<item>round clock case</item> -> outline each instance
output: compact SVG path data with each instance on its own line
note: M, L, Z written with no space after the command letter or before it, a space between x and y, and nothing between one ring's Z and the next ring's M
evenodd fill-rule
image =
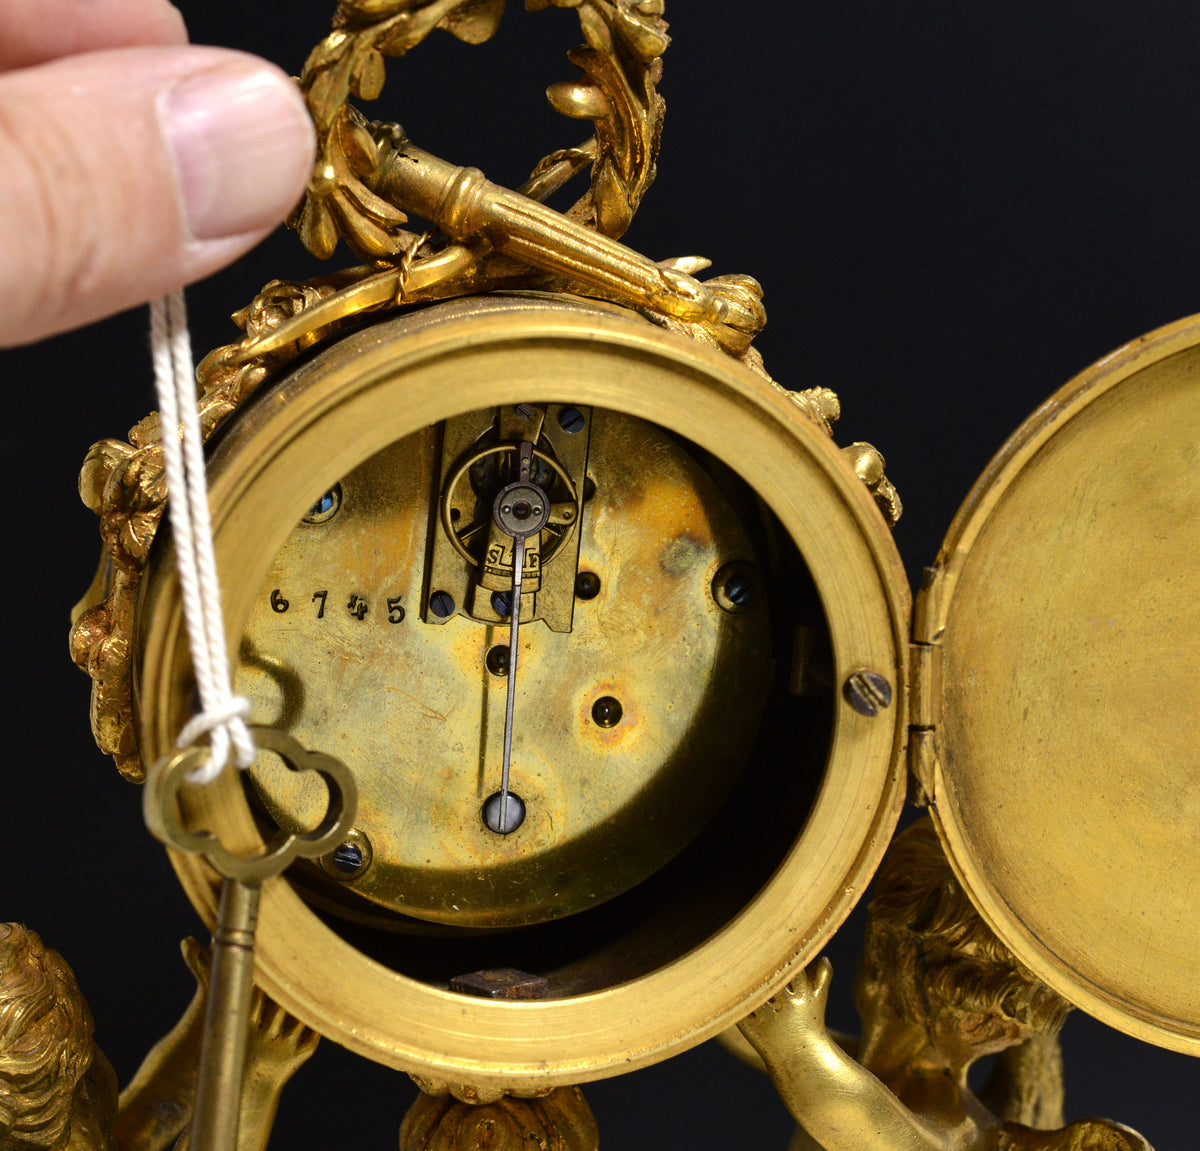
M518 404L570 404L644 421L737 476L767 512L802 577L767 579L773 625L771 690L805 700L800 712L769 704L753 745L697 829L685 820L674 827L684 841L626 873L584 834L561 833L571 864L589 858L603 898L503 921L498 932L443 912L396 918L305 876L265 889L258 968L267 992L316 1029L380 1063L455 1081L523 1088L584 1081L649 1063L702 1040L743 1016L817 954L862 894L900 813L908 761L962 882L994 929L1029 967L1073 1002L1143 1039L1195 1051L1200 1005L1186 975L1197 938L1187 910L1199 824L1194 776L1200 652L1183 640L1200 626L1189 559L1196 554L1200 471L1194 320L1168 327L1106 358L1048 401L1010 440L967 500L928 579L911 626L905 579L882 515L822 428L775 387L721 355L612 308L562 298L497 297L448 303L370 327L319 353L241 410L213 448L209 485L232 651L275 588L278 558L316 497L394 444L470 412ZM189 708L190 688L177 591L165 546L148 573L140 616L140 720L147 761L166 750ZM447 989L455 973L515 965L547 979L548 998L518 1003L475 998ZM650 761L643 808L618 803L599 826L616 840L643 822L648 837L687 791L655 790L668 770ZM192 816L245 846L259 834L230 780L199 798ZM395 737L397 768L370 776L380 810L408 820L402 735ZM211 872L194 858L174 857L190 898L210 920L216 906ZM504 887L521 850L498 839L494 861L473 855L472 881ZM844 685L864 671L883 678L891 700L863 710ZM341 697L342 717L325 732L378 722L370 708ZM660 522L631 508L631 531L668 545ZM551 898L533 864L525 881L535 905ZM392 669L376 650L372 674L403 678L411 662ZM828 653L797 674L800 647ZM465 802L461 839L480 833ZM569 635L554 655L573 674ZM656 643L671 649L670 612ZM809 594L819 610L785 610ZM603 604L620 632L621 602ZM432 863L433 887L454 880ZM587 789L569 782L567 807ZM829 681L806 693L804 675Z

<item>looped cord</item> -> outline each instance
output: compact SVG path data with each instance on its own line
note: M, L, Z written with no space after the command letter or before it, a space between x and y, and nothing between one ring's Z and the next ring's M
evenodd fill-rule
M201 736L215 732L226 727L234 720L248 720L251 710L250 700L240 696L231 696L225 705L208 709L194 716L180 731L177 742L180 747L190 746Z
M228 761L231 745L237 766L248 769L255 761L255 747L245 722L250 710L249 701L232 693L207 496L207 483L196 394L195 373L183 291L151 303L151 342L170 517L185 618L201 710L180 732L176 745L187 748L204 732L210 735L210 756L188 779L202 784L215 780Z

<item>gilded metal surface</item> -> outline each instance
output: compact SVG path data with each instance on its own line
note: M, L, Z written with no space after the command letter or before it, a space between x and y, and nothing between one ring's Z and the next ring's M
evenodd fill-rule
M139 437L140 425L131 430L129 444L109 439L93 445L80 472L79 491L84 503L99 516L102 551L98 576L72 614L70 648L73 661L92 677L91 720L93 734L101 751L113 756L121 775L138 783L146 777L133 724L132 638L137 591L146 557L166 504L161 448Z
M346 881L366 899L419 918L467 926L511 926L569 915L610 898L652 874L694 838L729 790L753 746L772 677L769 607L764 594L746 612L723 611L710 590L715 573L729 562L760 563L734 508L709 476L660 428L601 408L591 414L590 493L578 525L578 568L599 575L600 592L577 605L570 630L551 630L532 604L521 634L511 786L528 808L524 824L511 835L499 837L485 826L479 810L499 784L507 676L488 670L488 652L508 642L500 616L482 623L458 611L446 620L423 620L422 600L443 588L425 569L434 536L447 534L436 486L438 428L428 428L389 447L341 478L342 508L324 525L298 524L275 558L250 610L234 689L252 699L254 717L282 723L306 745L335 748L353 772L361 793L356 826L372 843L373 863ZM311 826L326 802L321 784L263 764L254 771L271 815ZM619 699L624 716L609 729L592 718L597 699ZM576 567L561 571L573 597Z
M70 644L72 660L92 677L91 718L93 733L100 750L112 756L122 775L136 783L145 779L145 766L139 753L133 719L133 636L136 602L143 569L165 508L166 493L157 413L152 413L128 431L128 443L109 438L92 446L79 474L80 499L99 516L102 554L96 579L73 611ZM255 365L232 373L216 373L203 387L198 407L205 439L266 378L266 368Z
M843 449L843 453L856 474L874 495L876 502L888 523L894 526L902 514L902 503L897 490L885 474L885 460L881 453L870 444L857 442Z
M758 1052L789 1110L801 1125L790 1151L1081 1151L1084 1147L1117 1151L1151 1151L1148 1143L1132 1130L1106 1120L1082 1120L1063 1126L1061 1058L1056 1037L1071 1006L1023 966L989 929L955 879L929 821L902 831L888 851L877 877L855 997L863 1029L860 1038L832 1037L823 1022L832 969L823 958L741 1023L741 1031ZM968 1071L981 1057L1005 1053L978 1099L968 1085Z
M293 222L308 248L323 259L333 254L339 235L367 260L401 256L420 237L403 231L405 212L379 195L392 155L387 148L388 125L369 124L347 103L352 95L371 101L383 91L385 57L400 57L421 43L437 27L473 44L492 37L506 4L500 0L341 0L334 18L334 30L311 54L299 79L318 131L319 153L312 181ZM665 106L655 87L661 73L661 56L669 44L662 0L526 0L529 11L568 6L577 10L586 43L568 56L583 73L583 80L556 84L546 93L552 106L567 117L592 121L596 135L580 146L553 153L539 162L523 192L541 200L584 167L592 166L591 188L567 215L611 237L623 234L653 176Z
M78 484L82 501L99 516L103 549L95 580L72 613L70 648L73 660L92 677L91 724L98 747L113 758L122 776L139 783L146 775L133 724L133 636L136 601L144 564L166 504L157 413L152 413L128 432L128 442L106 439L92 446L81 470ZM206 439L287 360L229 360L241 345L234 344L213 352L199 368L201 423ZM336 275L316 286L273 282L252 304L234 315L253 340L274 330L283 321L333 292ZM841 410L837 395L825 387L792 393L769 380L776 392L831 436ZM899 513L899 500L890 484L884 489L873 471L865 481L874 492L887 491L884 513L890 524ZM574 597L551 581L557 606L550 616L560 628L571 611ZM846 449L858 458L865 444ZM435 544L434 569L439 563Z
M335 30L311 55L302 80L321 140L322 156L295 222L313 250L329 256L342 233L374 262L303 282L272 281L234 317L245 338L209 353L199 367L201 427L206 438L262 383L316 344L362 318L418 303L502 289L574 291L638 308L664 326L724 351L769 380L751 340L765 322L760 285L749 276L722 275L702 284L692 276L710 263L696 256L654 262L616 242L653 177L663 110L655 89L667 40L661 0L578 0L566 6L577 8L587 44L570 55L586 79L554 86L548 95L558 111L595 123L595 139L545 158L518 193L470 177L473 195L459 205L474 221L459 243L427 245L418 259L423 238L403 230L404 212L377 194L386 185L438 212L441 193L464 172L412 147L394 125L367 125L346 102L351 92L373 99L383 85L383 55L401 55L439 26L472 43L490 37L503 0L397 0L346 4L338 7ZM72 615L71 658L93 678L92 727L97 743L135 783L145 778L133 725L131 634L139 579L166 499L155 414L130 430L127 443L110 439L93 446L80 475L80 498L100 516L104 550L97 578ZM900 516L899 498L882 473L882 458L866 445L853 445L848 456L891 524ZM537 203L589 163L594 171L588 193L565 215ZM778 389L828 430L840 411L836 395L822 387L794 393ZM527 0L532 9L547 7L545 0Z
M452 239L465 242L482 240L522 263L549 272L579 293L638 308L707 335L734 355L743 356L765 323L761 287L750 277L719 277L702 284L672 261L661 264L525 196L488 181L480 171L448 163L406 141L398 141L385 186L395 199L427 218Z
M369 785L359 824L295 886L275 885L264 904L263 984L316 1029L492 1111L424 1099L405 1125L404 1146L595 1146L579 1107L506 1099L648 1063L710 1034L794 974L797 978L748 1023L788 1103L828 1148L1147 1148L1135 1133L1099 1121L1060 1128L1054 1046L1032 1035L1061 1009L1049 986L1142 1038L1200 1052L1192 899L1200 822L1194 776L1200 683L1196 601L1199 324L1171 327L1110 358L1055 397L999 457L955 523L908 645L905 583L882 527L901 513L878 451L855 443L839 455L824 436L839 410L832 392L772 393L751 342L764 321L759 284L739 275L698 282L703 259L652 261L617 242L651 179L663 112L655 87L667 41L660 0L528 0L578 10L587 45L572 56L585 78L550 90L555 108L595 124L595 139L546 158L518 192L420 150L394 125L368 123L346 101L380 94L384 56L404 54L438 26L472 42L491 36L503 0L346 0L301 79L320 135L321 159L295 222L309 248L327 257L342 237L369 264L301 284L273 283L237 318L247 338L211 355L200 370L206 434L301 354L368 315L499 288L567 291L623 305L697 342L690 348L608 311L521 302L462 303L440 315L360 334L276 385L219 448L211 473L232 637L244 635L241 679L272 719L353 759ZM72 654L94 676L93 727L127 777L168 746L191 701L176 596L164 553L141 582L164 498L155 417L89 455L79 487L100 518L106 557L74 620ZM494 768L500 616L490 597L520 564L502 547L491 571L455 533L444 446L457 423L533 398L547 409L578 403L603 435L565 471L580 520L557 540L531 539L520 722L513 776L532 813L517 834L490 839L476 815ZM653 877L689 845L738 775L768 681L766 618L746 597L770 558L742 530L744 510L663 427L742 474L801 552L824 610L821 620L788 617L777 652L786 694L825 701L822 717L774 746L781 784L811 755L826 766L814 799L760 887L715 920L701 914L713 877L698 870L689 908L655 901ZM525 940L524 926L573 914L572 925L631 885L651 892L641 929L611 919L578 964L547 959L545 1003L468 1002L358 928L411 914L431 920L404 938ZM929 882L955 906L898 910L897 891L922 871L905 839L876 911L859 993L865 1032L851 1059L822 1026L828 969L801 970L852 906L894 823L909 721L913 768L961 880L1014 959L941 874ZM192 1009L137 1078L115 1128L119 1146L154 1151L179 1135L145 1116L187 1113L196 1031ZM257 1084L243 1101L243 1147L263 1147L280 1086L315 1044L315 1034L258 992L250 1013ZM41 1143L60 1141L73 1108L71 1147L110 1144L111 1086L86 1044L54 1056L64 1075L33 1122ZM965 1087L972 1059L1022 1039L1008 1099L981 1106ZM195 808L242 850L260 843L258 823L225 786ZM266 765L257 773L269 814L303 823L319 799ZM735 875L777 795L769 787L720 865ZM550 212L539 201L590 164L591 189L569 214ZM212 918L212 876L193 860L175 860L191 899ZM340 480L332 511L295 528L309 501ZM835 695L815 693L810 669L831 648ZM135 652L143 673L139 738L133 714ZM429 596L440 589L456 605L433 623ZM572 575L581 569L599 584L577 603ZM428 217L440 235L405 230L408 212ZM20 1118L0 1089L0 1125ZM334 928L313 906L353 919Z
M981 478L951 529L918 616L931 670L941 685L930 707L922 783L959 876L996 932L1040 978L1090 1013L1138 1037L1186 1052L1200 1053L1200 986L1195 977L1200 931L1195 899L1200 882L1200 601L1196 559L1200 552L1200 323L1194 318L1160 330L1107 357L1056 394L1021 428Z
M367 460L446 418L523 402L624 410L639 421L667 427L702 451L712 453L759 494L792 539L817 587L836 669L882 668L898 696L892 709L867 718L835 696L807 736L780 740L764 767L779 783L755 791L757 811L727 830L743 838L707 870L689 868L689 884L604 933L585 935L589 957L541 972L549 978L553 998L520 1004L465 998L387 964L413 954L410 945L371 959L310 910L292 887L272 884L263 892L258 976L274 998L325 1035L387 1064L445 1079L493 1088L578 1082L653 1061L713 1033L746 1010L808 961L854 903L881 852L902 800L900 766L907 712L904 582L889 535L870 494L809 413L728 357L612 310L537 298L457 302L349 337L272 389L224 435L210 466L217 551L233 648L258 610L286 618L294 602L316 611L310 587L289 601L287 614L271 608L269 571L312 501ZM156 566L142 598L142 743L148 756L167 746L189 704L187 663L168 552ZM795 780L799 762L816 762L811 804L788 816L786 838L760 878L732 905L719 886L732 881L780 809L780 786ZM639 526L635 500L626 511L632 536L620 541L620 582L635 568L639 536L663 541L691 516L688 489L677 489L678 507L645 500L646 522ZM217 790L206 792L202 814L232 840L254 841L245 813ZM212 916L212 886L207 872L185 859L175 858L180 875L195 904ZM630 495L663 482L682 464L672 463L673 447L654 448L663 466L647 468ZM669 656L656 631L642 634L646 657ZM343 482L343 511L311 532L329 532L353 502ZM343 609L339 628L348 638L361 621ZM596 548L617 547L596 516ZM591 862L601 880L612 863L600 850ZM345 692L323 704L331 710L353 707ZM424 630L449 635L464 619ZM650 548L646 564L657 565L664 543ZM599 471L594 500L607 500ZM459 973L504 963L469 963ZM613 615L618 640L624 608Z
M0 924L0 1145L7 1151L160 1151L187 1146L190 1137L202 1025L208 996L209 956L193 939L184 941L183 954L197 981L197 992L175 1027L152 1049L118 1099L116 1072L92 1039L92 1015L70 969L59 954L44 947L37 935L18 924ZM284 1085L315 1049L317 1036L256 990L249 1015L248 1056L253 1069L241 1100L238 1151L264 1151Z
M733 868L711 862L693 891L609 936L589 937L584 958L549 972L558 1000L519 1024L483 1002L466 1019L439 977L413 978L367 957L321 923L290 889L266 892L263 981L318 1028L387 1063L493 1087L572 1082L656 1059L717 1029L804 961L846 915L896 816L904 708L903 580L882 526L899 512L877 452L855 444L846 463L823 436L838 413L836 397L820 388L794 397L770 383L750 342L765 320L758 283L743 275L696 281L702 258L652 262L616 242L652 177L662 108L654 89L667 40L658 0L576 3L588 46L572 55L587 79L550 90L557 109L595 122L596 140L546 159L518 194L414 148L394 125L368 125L344 101L379 94L383 54L401 54L439 25L470 41L490 36L500 3L401 0L340 6L336 31L311 57L303 80L324 150L298 224L313 247L331 251L340 232L375 263L301 284L273 283L237 318L248 338L211 355L199 369L205 435L302 352L363 314L495 288L564 288L637 308L660 326L695 340L690 350L616 312L519 303L465 303L447 314L470 322L435 335L424 318L404 326L405 348L386 350L380 329L333 351L323 388L292 394L285 429L270 414L277 391L226 442L233 550L248 566L222 561L235 629L261 610L274 625L293 605L267 567L306 504L373 455L470 410L569 400L604 420L668 427L747 478L807 560L828 620L801 620L810 591L786 597L788 637L816 635L840 667L879 666L899 685L901 706L886 717L856 715L835 701L812 705L799 749L768 740L796 806L760 807L764 826L787 814L787 843L760 876L740 864L761 831L755 819L740 823ZM547 567L520 684L557 716L572 679L544 672L561 644L604 661L572 668L589 686L562 737L628 747L627 759L610 751L553 797L519 775L536 750L543 781L563 768L552 747L519 748L513 771L533 814L505 845L524 848L512 873L487 858L438 870L462 831L448 817L416 870L420 882L376 901L467 927L576 914L652 874L694 836L737 775L767 680L766 610L749 603L764 558L807 585L809 572L754 553L737 523L754 501L722 509L715 487L666 436L634 445L645 456L674 456L587 495L593 506ZM100 515L107 556L74 621L72 654L93 676L93 729L126 775L139 780L142 760L166 749L190 695L169 575L157 564L148 587L141 579L163 503L157 420L150 416L122 442L98 444L81 475L81 495ZM379 825L365 814L323 865L315 901L369 921L353 900L399 871L396 790L393 733L376 759ZM624 642L581 618L570 583L552 577L579 545L608 565L585 605L592 621L619 606ZM258 828L228 787L215 787L195 809L237 851L259 845ZM314 677L249 639L243 664L273 684L285 719ZM433 627L464 668L464 634L488 614L480 580L466 617ZM592 162L591 191L565 216L536 202ZM214 887L202 865L176 858L190 896L211 918ZM548 880L531 842L549 834L576 854ZM441 225L451 243L427 242L399 227L414 205ZM133 734L133 652L145 655L142 746ZM792 781L800 763L816 766L829 764L809 809ZM810 643L780 647L799 695ZM641 543L605 538L624 515L642 516ZM297 817L293 795L280 797L261 768L269 804L283 822ZM482 872L483 920L454 900ZM373 602L363 590L348 593L346 616L363 625ZM486 694L475 706L474 739L486 762ZM370 357L379 355L408 380L370 377ZM384 596L389 625L405 620L404 594ZM629 639L641 627L640 665L681 665L644 677ZM437 493L425 471L422 511L433 525ZM655 733L646 699L669 737L646 755ZM526 699L519 713L556 732ZM353 519L339 508L310 531ZM422 606L428 621L428 585L406 594ZM446 713L471 710L449 689ZM426 653L407 664L420 677L431 665ZM135 597L142 596L142 635L134 632ZM232 445L267 436L239 458ZM711 669L707 678L683 674L687 664ZM430 783L411 763L405 782ZM334 702L316 726L332 731ZM329 701L347 693L333 676ZM438 726L418 707L415 725Z
M154 835L175 849L203 855L224 877L213 939L209 999L199 1056L191 1139L202 1151L238 1151L239 1125L254 1002L254 946L261 882L277 876L297 858L313 858L332 850L352 828L356 803L355 783L343 764L329 756L310 751L289 734L260 726L249 729L259 753L274 753L292 774L318 778L322 788L322 801L308 830L279 828L261 849L242 854L232 852L211 830L189 830L181 808L181 794L192 774L206 763L207 748L191 748L160 759L150 771L143 796L146 824Z
M507 1096L488 1103L466 1103L447 1093L420 1095L405 1118L400 1133L400 1151L572 1151L598 1151L599 1137L596 1122L581 1092L575 1087L562 1087L541 1098L518 1098Z
M38 936L19 924L0 923L0 1147L65 1149L75 1128L99 1128L91 1146L102 1148L102 1134L110 1133L116 1114L116 1078L112 1068L93 1042L93 1017L70 968L58 953L44 947Z
M398 124L368 123L348 102L351 95L373 100L383 88L385 56L403 56L439 26L474 44L491 38L504 6L503 0L393 0L381 4L344 1L334 17L335 30L312 52L300 81L316 125L320 152L304 200L290 221L312 252L328 259L341 237L369 264L302 284L271 283L244 317L247 339L211 355L202 372L209 381L278 366L359 316L432 300L505 289L569 290L642 309L668 327L720 347L762 373L761 360L749 345L765 322L759 283L746 275L718 276L703 284L692 275L710 265L703 257L685 257L655 262L618 243L653 176L664 108L656 88L668 39L661 0L527 0L527 8L570 7L577 9L586 44L569 54L584 79L552 85L547 94L552 106L571 118L592 120L597 134L582 145L548 155L518 191L488 182L479 171L444 162L411 144ZM539 203L589 165L593 173L589 191L564 214ZM443 231L446 244L403 228L413 212Z

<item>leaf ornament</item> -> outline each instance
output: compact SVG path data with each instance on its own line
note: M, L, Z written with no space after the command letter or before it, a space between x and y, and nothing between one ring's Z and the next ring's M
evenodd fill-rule
M343 238L361 259L372 261L395 259L410 247L413 237L402 229L408 218L396 205L381 197L375 190L394 149L380 148L365 118L347 102L353 97L371 101L381 94L385 81L385 56L403 56L439 26L466 42L477 43L492 36L504 9L504 0L343 0L334 17L334 29L311 53L299 80L319 137L318 157L303 201L287 221L314 255L324 259L331 257Z
M576 8L585 44L571 51L567 58L581 70L584 79L551 85L546 94L553 108L571 118L592 120L595 128L596 155L589 192L570 209L568 216L616 239L626 231L646 190L653 182L665 106L655 87L661 76L661 56L670 43L661 0L526 0L527 10L538 11L551 6Z

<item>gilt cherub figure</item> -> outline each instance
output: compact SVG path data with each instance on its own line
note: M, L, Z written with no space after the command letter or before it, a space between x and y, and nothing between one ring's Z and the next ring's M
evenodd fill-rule
M0 923L0 1151L187 1151L208 990L209 955L193 938L183 942L184 957L197 979L197 993L175 1027L149 1052L135 1076L118 1097L117 1075L93 1038L93 1018L69 965L33 932L18 924ZM314 1051L319 1037L256 989L252 1005L247 1080L240 1112L239 1151L264 1151L283 1086Z
M823 958L741 1023L741 1032L761 1057L784 1102L800 1125L790 1151L1153 1151L1138 1133L1108 1120L1082 1120L1063 1126L1057 1035L1071 1006L1024 967L981 919L952 872L929 819L898 835L878 872L863 955L854 989L863 1031L858 1041L836 1041L825 1026L825 1007L833 968ZM972 1093L967 1078L971 1065L986 1055L1005 1053L981 1098Z

